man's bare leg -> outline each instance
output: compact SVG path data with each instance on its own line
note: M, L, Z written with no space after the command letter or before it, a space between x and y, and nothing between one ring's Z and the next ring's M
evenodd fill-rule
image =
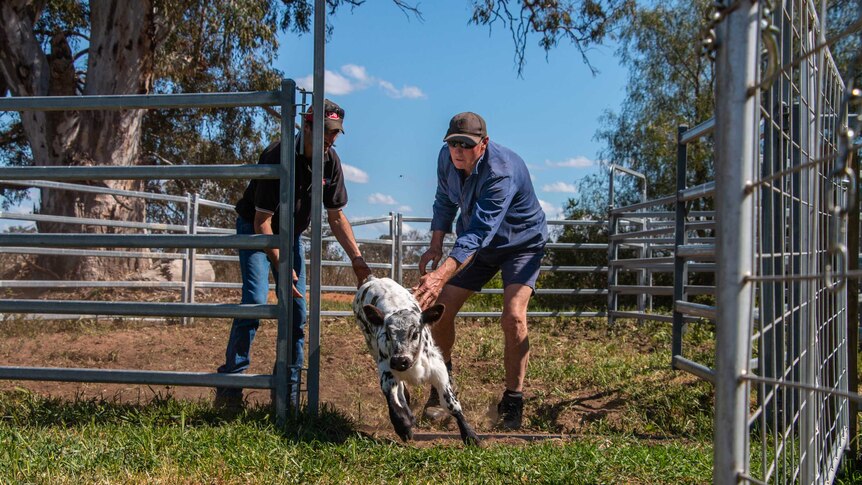
M529 344L527 324L527 307L532 294L532 289L528 286L517 284L510 284L504 290L504 309L500 321L504 336L504 362L506 390L498 406L502 427L509 429L518 429L521 425L523 410L523 387L529 356Z
M504 363L506 388L511 391L522 392L529 356L529 344L527 324L527 307L532 295L532 289L528 286L517 284L511 284L504 289L504 308L500 323L504 334Z

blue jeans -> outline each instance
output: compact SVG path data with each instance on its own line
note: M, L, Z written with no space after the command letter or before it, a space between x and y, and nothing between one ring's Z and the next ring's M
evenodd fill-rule
M276 283L278 279L277 268L271 264L265 252L261 250L240 249L239 255L242 284L242 304L266 304L269 286L269 275L272 271ZM260 323L259 319L234 319L227 345L224 364L217 369L218 373L242 373L249 367L251 346ZM293 359L291 373L291 383L299 383L299 375L304 357L304 332L306 320L306 302L304 298L293 298ZM305 266L300 238L297 234L293 246L293 268L299 278L295 285L302 295L306 294ZM253 223L237 216L236 228L237 234L254 234ZM216 392L224 397L231 396L241 396L242 389L236 388L219 388ZM291 394L296 395L297 388ZM292 294L290 288L287 293Z

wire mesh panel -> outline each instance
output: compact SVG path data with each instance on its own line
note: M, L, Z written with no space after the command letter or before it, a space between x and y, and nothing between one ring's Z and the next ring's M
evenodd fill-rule
M718 433L736 433L732 439L743 444L745 452L737 477L753 483L832 483L849 439L848 359L846 269L847 253L846 211L855 181L844 168L839 139L846 130L845 87L828 49L822 48L825 37L820 16L822 6L808 0L787 0L770 12L765 3L758 3L757 14L763 21L757 30L758 46L765 52L755 84L747 92L758 103L752 113L755 118L751 170L747 174L744 161L739 172L751 179L744 184L741 220L751 220L755 235L751 241L754 251L751 268L744 268L739 291L753 291L753 311L745 313L750 330L747 347L733 349L737 356L745 352L745 361L735 380L749 398L742 404L747 413L747 431L716 429L718 446ZM717 459L716 466L727 466Z

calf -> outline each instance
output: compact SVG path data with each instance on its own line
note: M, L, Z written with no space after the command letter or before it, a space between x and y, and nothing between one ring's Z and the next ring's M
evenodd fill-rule
M444 305L438 304L422 312L418 304L410 292L389 278L372 277L358 289L354 300L353 309L359 326L363 333L370 352L377 363L381 389L387 400L390 419L399 437L405 441L412 439L415 419L409 405L409 395L405 383L420 385L430 381L441 397L451 415L456 419L462 439L466 445L479 445L479 438L464 418L460 404L452 389L447 370L440 351L433 341L428 327L439 320L444 310Z

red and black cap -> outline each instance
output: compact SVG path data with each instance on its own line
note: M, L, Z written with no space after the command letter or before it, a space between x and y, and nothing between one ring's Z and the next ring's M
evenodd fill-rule
M324 125L327 130L338 130L344 134L343 123L345 112L340 106L328 99L324 99ZM310 123L313 119L313 109L310 108L306 114L306 122Z

